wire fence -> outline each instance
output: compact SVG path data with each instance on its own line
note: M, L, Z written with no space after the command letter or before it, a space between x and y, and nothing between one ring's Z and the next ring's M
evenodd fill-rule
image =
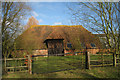
M84 67L84 61L83 63L84 59L84 55L82 54L80 55L75 55L69 56L71 55L67 56L46 56L48 57L44 56L46 57L39 56L33 57L32 61L33 60L32 66L33 68L33 71L32 69L33 73L49 73L61 71L69 70L78 69L76 68L83 69Z

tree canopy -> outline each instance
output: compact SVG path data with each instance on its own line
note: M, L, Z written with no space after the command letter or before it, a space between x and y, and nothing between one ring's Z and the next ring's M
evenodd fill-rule
M17 36L22 30L22 26L21 28L23 17L24 19L27 14L28 16L28 12L29 13L31 9L30 6L29 6L24 2L2 2L2 52L4 56L8 56L6 55L9 54L10 51L13 50L14 46L13 43L14 45L14 40Z
M117 49L118 47L118 30L120 26L119 23L118 16L118 12L120 12L119 8L118 7L118 3L112 2L86 2L88 3L84 2L79 2L81 3L75 3L76 5L72 7L70 6L69 8L71 12L72 17L76 24L81 24L85 26L90 30L94 32L96 32L100 34L104 34L106 35L106 39L105 40L109 48L113 48Z
M24 28L25 30L32 26L33 25L39 25L39 21L35 18L32 16L31 16L28 21L26 26Z

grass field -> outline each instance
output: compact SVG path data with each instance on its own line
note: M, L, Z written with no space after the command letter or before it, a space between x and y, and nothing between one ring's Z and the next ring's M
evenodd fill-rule
M94 68L90 70L80 69L69 70L56 72L49 73L39 74L33 74L31 75L27 73L16 73L18 72L9 74L6 75L3 75L3 78L116 78L120 79L120 67L119 69L120 65L118 68L118 65L115 69L115 67L100 67Z
M120 70L119 66L115 67L110 66L104 67L94 67L90 69L92 70L87 70L85 69L85 65L84 60L85 62L85 56L81 55L77 56L57 56L43 57L33 58L32 70L33 74L31 75L27 73L19 73L17 72L9 74L3 75L3 78L15 78L13 77L18 78L120 78L119 75L120 77ZM93 59L97 59L97 60L101 59L100 56L91 56L92 61ZM113 57L109 56L105 56L105 59L109 60L110 59Z
M33 61L33 73L46 73L55 72L67 70L79 68L84 68L83 65L84 67L84 62L82 64L82 58L84 60L84 56L63 56L65 57L61 56L51 56L49 57L44 57L38 58L38 59Z

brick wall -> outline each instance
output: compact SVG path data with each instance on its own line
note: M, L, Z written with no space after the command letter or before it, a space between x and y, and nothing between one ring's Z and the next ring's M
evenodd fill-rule
M107 52L111 50L109 49L95 49L91 48L93 49L87 49L87 51L91 53L92 54L96 54L98 52ZM77 54L85 53L86 52L86 49L81 49L83 50L64 50L64 52L65 54L70 53L72 54L76 52L81 52Z
M88 49L86 50L92 54L97 54L95 53L99 52L99 49Z
M48 55L48 50L47 49L45 50L33 50L33 54L34 56L37 55Z
M30 53L26 50L17 50L16 52L12 52L12 56L15 57L22 57L29 54ZM46 49L42 49L44 50L33 50L31 55L35 56L38 55L48 55L48 50Z
M70 55L77 55L73 53L78 52L80 52L76 54L78 55L82 53L85 53L86 49L81 49L83 50L64 50L64 54L67 55L65 54ZM24 55L28 55L30 53L26 50L17 50L16 53L12 52L12 56L13 55L16 57L23 57ZM44 49L40 50L33 50L32 53L33 56L42 55L48 55L48 50L47 49ZM111 50L109 49L88 49L86 50L93 54L96 54L98 52L106 52ZM67 54L67 53L71 53L72 54Z

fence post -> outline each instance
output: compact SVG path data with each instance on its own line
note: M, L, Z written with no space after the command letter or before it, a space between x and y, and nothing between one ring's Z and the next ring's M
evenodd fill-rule
M116 67L116 55L117 54L113 53L113 66Z
M32 56L28 55L28 69L30 74L32 74L32 66L31 61L32 63L31 58L31 57Z
M85 67L86 69L90 69L90 53L86 51L85 54Z

